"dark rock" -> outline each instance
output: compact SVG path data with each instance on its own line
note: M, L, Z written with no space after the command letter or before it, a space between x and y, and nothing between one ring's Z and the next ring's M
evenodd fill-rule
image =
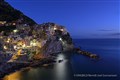
M63 62L63 60L58 60L59 63Z
M32 19L28 17L18 10L13 8L13 7L3 0L0 0L0 21L5 21L9 22L16 21L16 22L20 20L22 21L19 23L23 24L21 23L26 23L30 25L32 25L36 24L36 22L32 20Z

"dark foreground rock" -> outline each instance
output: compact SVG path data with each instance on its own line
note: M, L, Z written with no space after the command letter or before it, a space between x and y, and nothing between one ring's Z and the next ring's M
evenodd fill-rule
M0 66L0 78L2 78L6 75L21 69L23 68L32 67L39 67L37 66L41 67L39 66L43 67L41 66L46 67L52 64L53 63L55 63L54 59L48 58L44 59L36 60L29 62L11 62L5 63L1 65Z

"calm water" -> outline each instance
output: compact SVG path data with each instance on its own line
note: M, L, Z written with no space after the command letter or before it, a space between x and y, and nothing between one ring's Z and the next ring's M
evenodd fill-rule
M74 40L76 46L79 46L77 47L81 46L82 49L96 54L100 55L101 59L99 61L95 61L85 57L81 55L77 56L78 55L73 55L71 59L72 63L72 67L74 74L85 74L83 73L92 74L115 74L119 76L120 70L119 66L120 68L120 39L82 39L80 40ZM115 78L111 77L113 78L109 77L111 78L98 78L101 80L120 80L120 78ZM91 78L92 80L96 80L96 78ZM88 79L89 78L84 78L83 80L87 79L90 80Z
M56 61L62 59L64 59L64 61L60 63L55 63L53 66L53 68L33 68L27 71L18 71L5 77L4 80L120 80L119 76L120 70L120 61L119 63L120 59L120 40L118 39L76 39L75 41L74 39L75 46L79 47L80 45L81 49L100 55L101 59L99 60L94 60L82 55L72 54L73 55L65 54L59 54L57 57ZM78 74L80 75L85 74L83 75L88 74L94 75L92 74L101 75L101 74L108 75L116 75L117 77L113 76L115 77L89 77L75 76L73 76Z

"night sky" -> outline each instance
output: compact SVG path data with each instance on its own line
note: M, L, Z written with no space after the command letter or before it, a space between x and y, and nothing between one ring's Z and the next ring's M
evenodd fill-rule
M5 0L8 2L15 8L19 10L29 17L31 18L39 24L46 22L52 22L65 26L70 33L73 38L118 38L120 35L120 31L119 33L120 28L119 23L119 14L120 16L119 10L120 12L119 0Z

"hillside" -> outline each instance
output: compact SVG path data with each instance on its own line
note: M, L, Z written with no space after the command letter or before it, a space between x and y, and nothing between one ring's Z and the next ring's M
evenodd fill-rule
M25 24L26 23L30 25L36 24L36 22L32 20L32 19L28 17L18 10L13 8L13 7L3 0L0 0L0 21L2 21L13 22L13 21L21 24Z

